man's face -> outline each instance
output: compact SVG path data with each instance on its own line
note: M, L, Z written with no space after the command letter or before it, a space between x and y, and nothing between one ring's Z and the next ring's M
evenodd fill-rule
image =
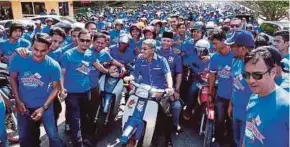
M172 39L170 38L162 38L161 43L162 49L169 49L172 45Z
M141 54L142 58L147 59L149 59L152 55L153 57L154 51L154 49L149 47L147 44L143 43L142 46Z
M122 27L122 25L120 24L116 24L115 27L116 31L120 31Z
M132 33L132 37L135 38L139 38L140 36L140 32L137 28L133 28L131 32Z
M55 50L59 48L63 42L64 40L64 38L58 35L53 35L52 38L52 43L50 47L51 50Z
M87 50L90 46L91 44L91 36L88 32L88 34L81 34L79 38L78 39L78 43L79 49L81 49L83 51Z
M49 46L47 44L36 41L35 41L33 45L32 46L32 55L34 60L38 62L39 62L43 61L48 52L49 48Z
M283 36L275 36L274 39L274 46L278 49L279 49L280 52L284 50L288 49L289 45L289 42L284 42L283 38L281 37Z
M154 26L156 33L159 33L161 31L161 27L158 23L154 25Z
M20 38L22 35L22 30L20 29L15 29L11 34L11 38L16 39L16 40Z
M262 78L260 79L254 79L252 74L247 80L246 78L246 80L251 89L253 93L258 94L264 94L269 92L268 90L269 81L274 81L275 75L274 69L269 71L263 59L258 59L258 62L256 63L253 62L253 60L252 58L245 66L245 72L248 73L254 74L257 73L262 75Z
M54 21L47 21L47 25L50 26L52 26L53 22Z
M72 42L74 45L78 45L78 43L77 43L79 31L73 31L71 34Z
M230 46L232 51L234 55L234 57L237 57L235 58L243 56L243 46L239 46L235 44L234 44Z
M146 31L144 35L146 39L153 39L154 36L152 32L148 31Z
M176 17L172 17L171 19L170 17L170 24L173 29L176 29L178 22L177 18Z
M231 20L230 23L231 31L233 32L240 29L241 27L241 20Z
M224 47L224 46L223 42L220 41L216 39L214 39L213 38L212 43L217 51L220 52Z
M95 24L91 23L87 26L88 31L89 29L90 34L92 34L92 36L97 29Z
M121 42L119 43L120 47L119 46L120 50L121 51L123 52L124 51L128 48L129 44L127 43Z
M95 48L98 52L105 48L106 46L106 39L104 38L97 38L93 43L93 44Z
M178 33L181 35L184 35L186 31L186 29L185 25L181 25L178 29Z
M194 40L198 40L202 38L202 34L200 30L193 30L192 32L193 38Z

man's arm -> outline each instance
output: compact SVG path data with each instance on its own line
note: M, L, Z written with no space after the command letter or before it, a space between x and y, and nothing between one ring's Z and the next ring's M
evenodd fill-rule
M180 88L182 80L182 74L180 73L176 75L176 82L175 87L175 91L179 93L180 92Z
M214 95L213 95L216 78L216 74L214 73L210 73L209 86L209 93L210 97L209 101L212 102L212 97L214 97Z
M11 79L10 83L12 88L12 92L14 96L16 104L16 106L19 112L23 114L24 113L27 111L25 106L24 104L20 99L18 91L18 81L17 76L18 78L18 73L16 72L11 72L10 75L10 79Z
M107 73L105 74L109 73L109 70L108 70L102 66L99 62L93 62L93 65L95 68L103 73Z
M125 66L116 60L114 58L111 62L111 64L112 64L118 67L124 72L126 71Z

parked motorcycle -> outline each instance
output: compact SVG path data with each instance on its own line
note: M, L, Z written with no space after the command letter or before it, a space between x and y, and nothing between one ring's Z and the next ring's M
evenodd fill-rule
M101 98L100 104L97 109L95 120L94 132L96 136L100 136L104 132L104 128L108 126L110 122L114 121L115 116L118 114L119 106L120 106L120 102L122 98L123 86L123 78L122 80L123 75L117 73L116 75L104 75L100 78L99 82L100 88L100 100Z
M157 89L149 85L144 84L140 84L133 82L131 83L135 89L130 92L132 92L126 104L122 120L122 128L123 132L120 138L120 142L125 146L134 147L138 146L142 146L147 147L151 145L152 140L155 129L158 111L159 104L163 107L164 112L169 112L169 102L167 105L166 102L170 100L166 98L166 93L164 89ZM158 105L157 99L163 101L163 106L161 101Z

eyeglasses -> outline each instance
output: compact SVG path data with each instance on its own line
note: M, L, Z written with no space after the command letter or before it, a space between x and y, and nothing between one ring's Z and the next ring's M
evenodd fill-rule
M241 26L239 25L235 24L237 25L230 25L231 28L235 28L233 27L238 28Z
M89 39L78 39L82 42L91 43L91 40Z
M272 69L268 69L267 71L263 73L257 72L249 73L251 72L246 72L242 74L243 78L248 79L249 79L251 75L253 79L257 80L261 80L263 78L263 74L264 75L270 71Z

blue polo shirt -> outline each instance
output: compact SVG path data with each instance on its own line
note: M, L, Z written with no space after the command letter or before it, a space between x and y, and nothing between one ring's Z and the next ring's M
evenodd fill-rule
M233 61L232 75L233 77L233 91L232 95L233 111L233 117L243 121L245 121L246 113L246 107L249 101L249 99L252 93L251 90L246 81L241 74L245 72L244 70L245 68L244 62L243 60L234 58Z
M232 70L233 54L231 51L226 55L222 55L218 52L217 52L211 57L210 62L210 68L209 68L211 73L216 73L218 82L217 95L226 99L230 99L232 95L232 79L231 74Z
M194 39L189 39L187 40L186 40L182 48L181 49L181 54L183 61L183 65L186 66L190 65L192 63L197 61L198 60L198 56L197 56L195 47L195 43Z
M12 55L15 51L15 49L20 48L18 47L30 48L31 45L29 41L25 39L21 38L20 38L14 43L12 43L8 40L10 39L5 40L2 42L0 42L0 51L3 52L4 56L8 58L8 60L10 60Z
M182 63L180 55L175 54L172 48L168 50L166 50L166 51L160 48L158 49L156 50L158 50L158 54L166 58L167 61L169 65L172 76L174 78L176 74L182 73Z
M139 54L141 52L143 40L141 40L137 42L133 39L130 39L129 42L129 47L133 49L136 49L137 47Z
M110 44L113 45L118 43L119 42L120 32L122 31L117 31L114 29L113 29L109 31L110 37Z
M54 60L48 56L46 56L44 60L40 62L36 62L32 57L32 53L30 53L28 57L24 58L17 54L13 57L10 63L9 69L10 73L15 72L19 73L18 74L19 94L21 100L25 105L26 107L30 108L34 108L39 107L44 105L44 104L47 100L50 94L49 88L49 84L56 81L60 81L61 79L61 69L58 63ZM25 66L18 66L20 65L27 65Z
M47 26L47 25L42 29L42 33L50 34L51 28L51 26Z
M98 62L102 64L105 62L111 62L113 59L109 53L105 50L101 50L100 52L96 51L93 47L85 52L85 56L89 59L86 59L91 63L89 76L90 80L90 87L93 88L97 87L98 85L98 81L100 73L92 64L94 62Z
M138 78L141 74L142 78L141 81L139 82L153 86L157 88L162 88L162 89L167 87L167 83L166 80L165 75L170 72L170 68L167 62L166 58L156 54L154 54L153 60L150 62L149 63L146 59L138 58L137 59L135 64L135 68L133 72L133 76L136 78Z
M78 52L77 47L75 48L74 48L65 52L61 60L61 65L63 69L66 69L66 73L64 77L64 86L70 94L71 93L83 93L88 91L89 89L90 91L90 82L89 78L90 62L85 60L89 58L84 54L86 53Z
M266 96L261 97L256 94L254 94L250 97L248 107L247 105L246 125L245 134L244 138L246 147L289 147L289 93L280 87L276 85L275 90Z
M110 46L110 53L113 58L123 64L127 64L130 63L136 58L135 49L129 46L125 51L124 53L119 52L119 45L112 45L114 46Z

